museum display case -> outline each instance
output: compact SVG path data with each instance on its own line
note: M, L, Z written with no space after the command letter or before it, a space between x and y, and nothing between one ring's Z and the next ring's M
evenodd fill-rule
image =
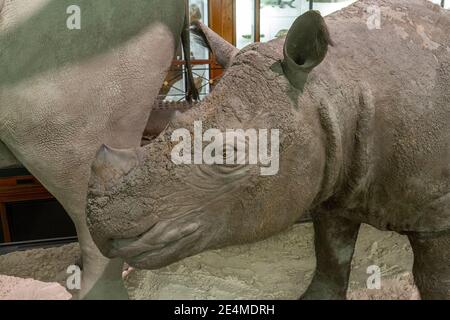
M266 42L285 35L296 18L312 8L319 11L324 15L330 14L355 2L357 0L322 0L310 2L309 0L292 0L288 1L270 0L189 0L191 21L198 20L209 26L228 41L240 49L254 42ZM207 49L195 42L195 38L191 36L191 44L192 60L196 84L202 97L206 96L220 77L222 68L214 62ZM185 71L182 53L180 49L162 89L160 95L160 100L178 101L183 100L185 95Z
M312 2L308 0L292 0L288 1L270 0L243 0L241 1L236 1L236 44L238 48L242 48L247 45L253 42L266 42L285 35L296 18L300 15L311 9L318 10L325 16L343 8L355 2L355 0L321 0Z
M214 68L213 63L210 59L210 55L208 49L198 44L195 39L191 34L191 59L193 67L195 85L199 91L201 97L206 96L210 91L210 86L213 82L211 73ZM185 77L186 71L183 53L181 48L179 48L175 57L174 61L161 90L159 100L176 101L184 100L186 91L186 84ZM189 0L189 14L191 22L198 20L209 26L209 17L210 7L209 0Z
M450 125L450 9L450 0L95 0L80 0L77 6L70 0L43 0L39 2L0 0L0 299L57 298L59 293L44 288L55 283L67 299L96 300L156 299L177 301L157 305L173 317L231 315L274 315L283 320L277 300L387 300L450 300ZM218 305L195 306L197 300L230 300L221 310ZM231 303L231 299L275 300L266 304Z

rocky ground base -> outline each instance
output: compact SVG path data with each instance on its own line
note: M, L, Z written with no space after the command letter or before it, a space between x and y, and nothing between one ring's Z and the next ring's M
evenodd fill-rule
M297 299L306 288L313 274L315 264L312 225L296 225L285 233L259 243L203 253L157 271L136 270L130 273L125 281L132 299ZM411 277L412 255L411 249L406 238L394 233L378 231L365 225L361 231L352 268L349 299L397 299L410 300L419 298ZM57 248L32 250L0 256L0 275L4 275L47 282L55 282L64 286L68 275L65 270L79 258L79 248L77 243ZM368 268L375 265L379 267L382 273L380 289L367 290ZM2 293L2 287L0 283L0 299L9 297ZM38 299L35 296L23 298ZM12 289L9 285L9 295ZM14 297L20 296L20 291ZM55 293L55 298L61 297Z
M55 283L43 282L31 279L25 279L14 277L0 275L0 300L69 300L72 296L62 285Z

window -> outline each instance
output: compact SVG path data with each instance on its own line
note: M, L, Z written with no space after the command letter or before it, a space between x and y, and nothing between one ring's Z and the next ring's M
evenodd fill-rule
M256 3L254 0L236 0L235 18L236 22L236 46L240 49L256 41L255 36L255 23L256 13L255 9Z
M433 3L438 4L445 8L446 9L450 9L450 0L431 0Z
M325 16L331 14L352 4L358 0L314 0L311 4L310 0L190 0L190 20L200 19L204 24L208 25L224 38L234 44L240 49L254 42L266 42L285 35L297 17L312 8L319 11ZM195 43L192 38L191 49L195 81L202 97L206 96L222 74L220 66L216 65L210 56L208 50ZM181 48L177 54L172 68L161 91L160 100L178 101L183 100L185 95L184 78L184 63ZM441 5L450 10L450 0L429 0Z
M266 42L285 35L297 17L309 10L311 7L315 10L319 10L324 16L328 15L349 5L357 0L316 0L312 3L308 0L236 0L236 44L239 49L251 43L257 41Z
M159 96L159 100L176 101L184 100L186 90L185 85L185 63L183 57L182 48L180 47L177 52L176 56L165 80ZM210 68L209 51L205 48L195 42L193 37L191 37L191 55L195 84L198 89L201 97L203 97L210 93ZM199 20L208 26L209 14L208 0L190 0L190 21Z

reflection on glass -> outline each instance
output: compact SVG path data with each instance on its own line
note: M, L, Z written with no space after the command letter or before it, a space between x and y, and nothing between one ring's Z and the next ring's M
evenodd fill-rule
M209 93L209 65L195 65L194 63L193 68L194 78L195 84L198 90L201 95L205 95ZM208 26L208 0L190 0L190 17L191 21L199 20ZM191 43L192 61L199 60L209 60L209 53L208 49L196 43L191 36Z
M309 10L309 4L307 1L297 0L292 1L292 0L287 1L281 0L261 0L261 31L260 38L262 43L285 35L296 18L308 10Z
M350 5L357 1L358 0L314 0L314 10L316 10L320 11L323 16L325 16L329 15Z
M236 46L240 49L254 42L255 42L255 0L236 0Z
M190 22L194 21L199 20L206 25L208 25L208 0L190 0ZM191 39L191 50L193 58L197 60L208 59L209 55L208 50L201 46L195 42L193 36Z
M177 62L172 65L169 71L160 93L160 97L170 101L178 101L184 99L186 90L185 85L185 74L184 72L185 68L182 62L182 51L179 47L176 58ZM198 60L209 60L209 50L195 42L195 38L191 35L191 59L193 63L193 71L195 84L201 96L207 95L209 92L209 65L199 64ZM189 0L190 8L189 12L191 21L199 20L208 26L208 0Z
M310 4L308 0L261 0L261 41L264 42L280 37L285 36L290 27L297 17L309 10ZM313 4L313 9L320 11L323 16L328 15L345 7L357 1L355 0L315 0Z
M450 9L450 0L430 0L434 3L440 5L444 4L444 8L446 9Z

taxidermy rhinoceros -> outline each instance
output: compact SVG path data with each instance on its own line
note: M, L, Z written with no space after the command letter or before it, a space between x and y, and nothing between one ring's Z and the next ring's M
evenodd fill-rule
M7 167L20 162L59 200L75 223L83 257L83 274L80 294L81 298L127 298L127 293L121 280L123 260L106 260L91 239L85 219L86 197L91 164L99 147L105 142L118 148L139 147L154 101L172 62L181 35L185 41L188 37L187 8L184 0L133 0L129 1L117 0L0 0L0 165ZM75 21L78 13L80 20L80 25ZM187 45L184 51L189 52Z
M144 148L121 150L102 146L93 165L88 196L88 226L102 253L111 258L123 258L132 266L148 269L159 268L202 251L261 240L286 229L309 212L314 219L317 266L314 278L303 299L345 299L355 243L361 223L370 224L382 230L393 230L408 236L414 252L414 277L423 299L450 299L450 14L425 0L380 0L381 29L372 27L368 8L374 1L361 1L324 19L317 12L311 11L298 18L285 39L251 45L240 51L225 44L218 45L219 52L228 52L228 70L214 91L199 106L176 118L158 138ZM250 160L227 165L181 162L175 157L180 143L198 135L200 124L205 132L224 132L228 129L245 129L244 144L250 146L251 130L279 130L279 170L270 175L263 175L262 169L267 169L267 163L250 164ZM227 141L225 151L218 154L218 160L235 156L236 144ZM182 155L189 159L196 158L201 143ZM271 150L276 152L276 139L271 142ZM178 132L184 132L183 138L178 140Z

